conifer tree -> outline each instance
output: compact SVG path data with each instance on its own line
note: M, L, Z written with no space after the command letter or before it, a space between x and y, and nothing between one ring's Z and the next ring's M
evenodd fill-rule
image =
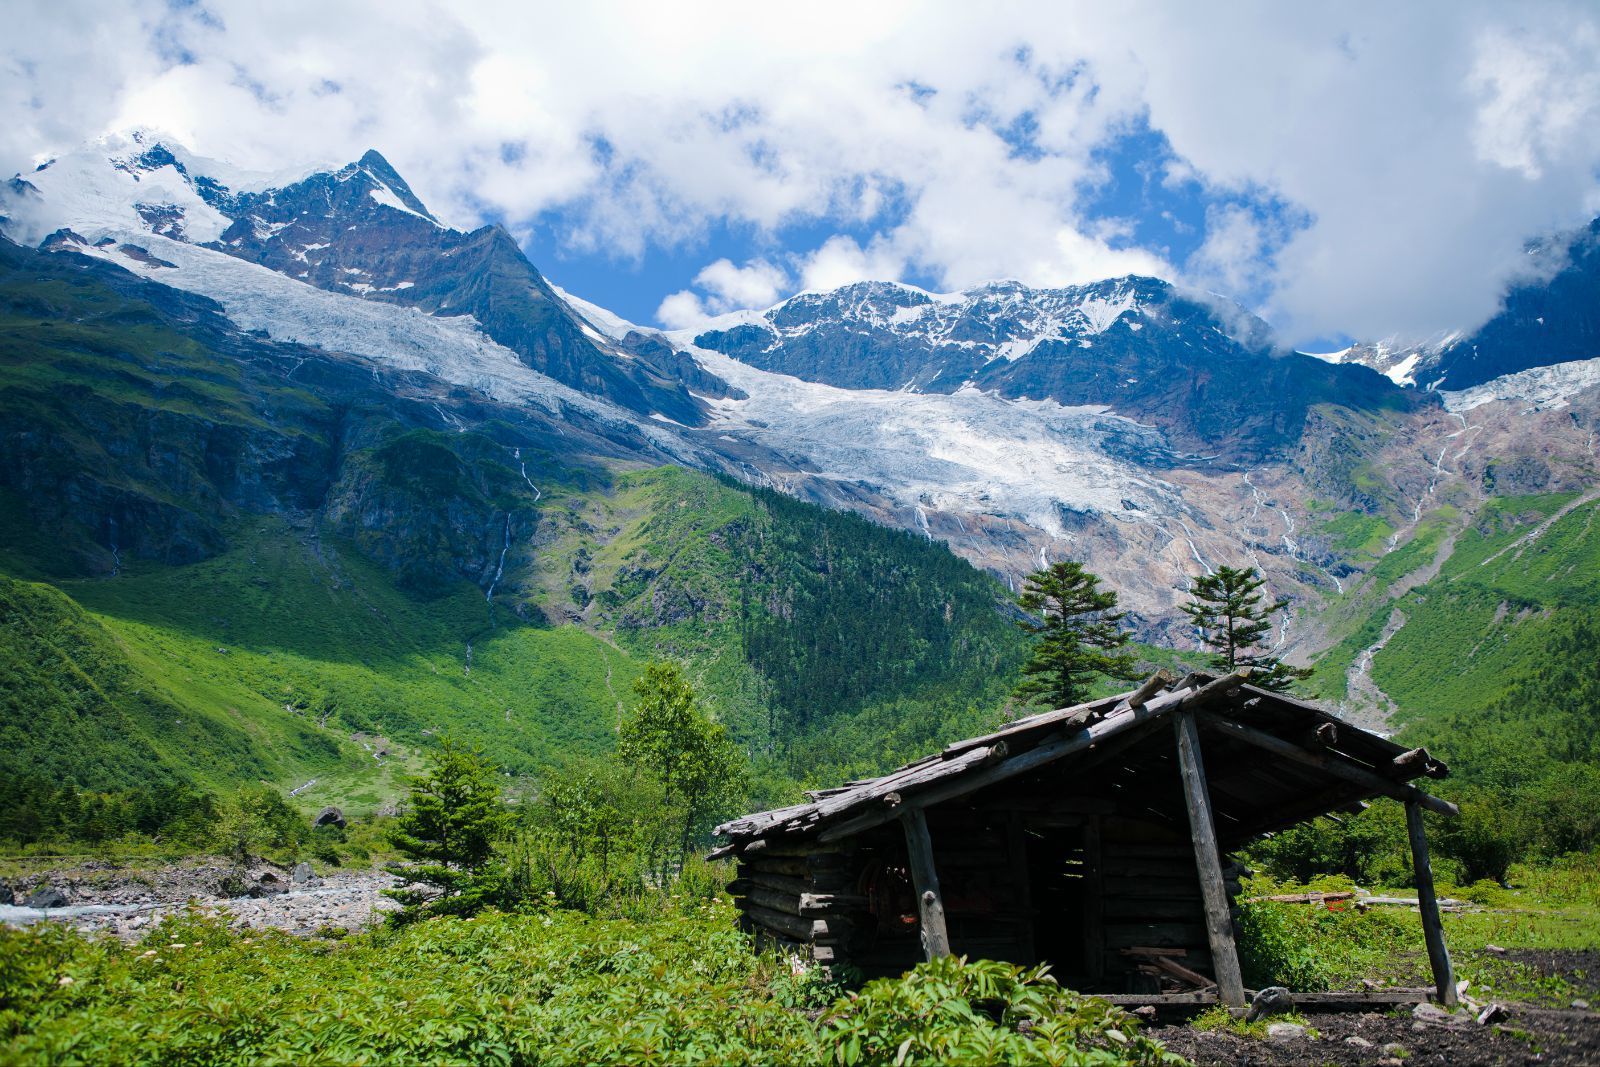
M1120 624L1124 614L1115 610L1119 595L1113 590L1099 590L1100 578L1075 561L1061 561L1028 576L1018 603L1031 617L1018 624L1039 639L1023 669L1025 677L1014 692L1021 699L1044 699L1053 707L1067 707L1087 700L1092 679L1101 675L1125 680L1134 676L1134 656L1121 650L1129 636Z
M406 905L405 919L432 913L472 910L476 905L470 898L479 874L490 864L496 841L507 826L508 812L502 800L494 767L477 750L465 748L444 736L438 751L430 756L428 773L413 780L408 800L390 836L392 845L413 863L390 868L402 878L403 888L385 892ZM418 885L432 887L428 889L409 888Z
M1254 568L1239 569L1223 566L1212 573L1196 579L1191 590L1191 601L1181 607L1198 629L1202 643L1209 649L1212 666L1230 672L1245 665L1253 668L1250 684L1276 691L1285 691L1310 674L1309 670L1291 666L1259 649L1272 629L1271 616L1287 606L1288 600L1267 601L1262 589L1265 581Z

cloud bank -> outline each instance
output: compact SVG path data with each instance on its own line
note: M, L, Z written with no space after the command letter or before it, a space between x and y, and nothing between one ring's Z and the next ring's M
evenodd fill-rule
M0 55L0 164L10 173L111 129L145 126L169 130L197 152L261 171L382 150L437 213L456 226L501 219L517 233L555 232L564 252L630 261L655 248L706 249L699 271L657 297L666 325L865 277L913 278L952 289L1003 276L1053 286L1131 272L1154 274L1243 296L1294 338L1341 332L1363 337L1422 334L1473 324L1490 315L1530 236L1584 223L1600 202L1600 21L1592 5L1560 2L1214 6L1047 4L917 6L893 1L761 8L743 4L309 3L59 1L15 10ZM745 252L728 256L706 236L728 226L754 236Z

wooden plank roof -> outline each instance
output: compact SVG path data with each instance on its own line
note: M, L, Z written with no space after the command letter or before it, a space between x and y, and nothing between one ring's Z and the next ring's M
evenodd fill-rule
M892 821L911 807L930 807L1006 783L1012 792L1047 774L1055 795L1109 796L1138 792L1140 817L1183 818L1170 765L1174 735L1163 719L1180 709L1199 712L1206 762L1215 792L1219 834L1230 848L1254 836L1384 795L1418 799L1437 811L1454 808L1407 785L1416 777L1444 777L1448 769L1421 750L1408 750L1377 734L1355 727L1313 704L1249 685L1242 674L1219 678L1198 672L1176 682L1162 671L1131 692L1019 719L988 735L963 740L880 777L810 793L806 802L735 819L715 829L728 842L712 852L712 858L761 849L775 842L836 841Z

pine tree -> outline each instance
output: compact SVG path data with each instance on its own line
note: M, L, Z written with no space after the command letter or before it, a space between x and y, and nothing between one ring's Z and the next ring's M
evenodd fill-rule
M1265 581L1254 568L1237 569L1224 566L1194 581L1190 602L1181 608L1199 630L1201 642L1211 650L1210 661L1213 667L1231 672L1243 666L1252 667L1251 684L1276 691L1285 691L1310 674L1308 670L1287 665L1277 658L1258 650L1272 629L1271 616L1287 606L1288 600L1267 601L1262 589Z
M1023 669L1025 677L1014 692L1022 699L1044 698L1054 707L1069 707L1088 699L1090 682L1098 676L1126 679L1134 677L1135 661L1131 653L1120 651L1129 637L1120 625L1124 614L1115 610L1119 595L1113 590L1099 590L1100 579L1076 561L1061 561L1028 576L1018 604L1033 617L1018 623L1039 639Z
M402 878L403 887L386 893L406 905L405 919L432 913L472 910L476 905L471 898L476 878L490 863L495 844L509 820L494 769L478 751L465 748L444 737L437 752L430 757L428 773L412 781L411 793L390 837L393 846L413 863L390 868Z

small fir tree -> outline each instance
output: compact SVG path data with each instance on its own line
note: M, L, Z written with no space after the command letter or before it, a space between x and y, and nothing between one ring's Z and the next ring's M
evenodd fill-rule
M1291 666L1259 649L1272 630L1271 616L1287 606L1288 600L1267 601L1262 589L1265 581L1254 568L1237 569L1224 566L1211 573L1196 579L1191 590L1191 601L1181 607L1199 631L1201 641L1210 651L1211 666L1231 672L1243 666L1252 667L1251 684L1276 691L1285 691L1310 674L1309 670Z
M390 837L392 845L412 862L390 868L402 878L402 888L386 892L407 906L402 916L407 919L426 914L468 911L476 907L474 890L480 874L489 866L496 842L508 824L508 812L501 798L495 769L477 750L465 748L444 736L438 751L431 755L427 774L412 780L410 795Z
M1078 704L1088 699L1091 682L1099 675L1128 680L1136 674L1133 654L1121 651L1129 636L1120 623L1124 614L1115 610L1119 595L1113 590L1099 590L1100 578L1075 561L1061 561L1028 576L1018 603L1031 617L1018 624L1039 638L1023 670L1025 677L1014 694L1024 700L1044 699L1056 708Z

